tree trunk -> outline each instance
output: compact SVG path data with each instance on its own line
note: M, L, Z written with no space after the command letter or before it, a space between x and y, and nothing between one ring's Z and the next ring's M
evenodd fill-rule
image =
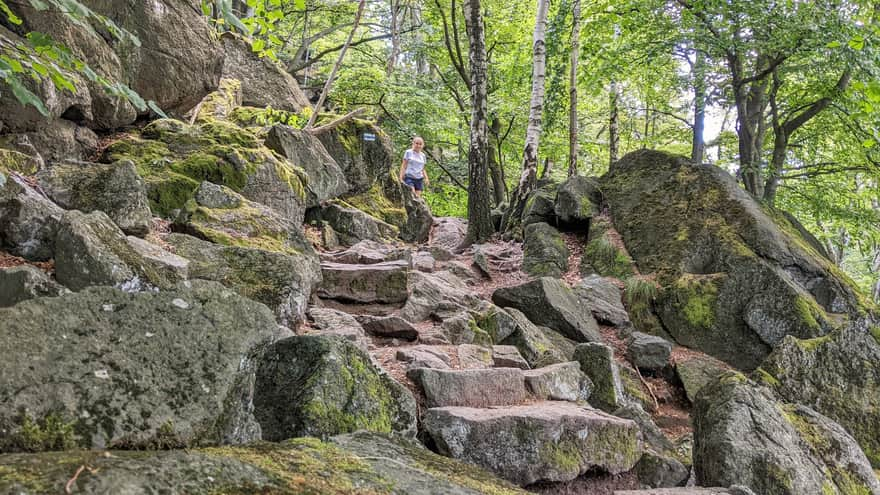
M694 75L694 92L695 96L694 105L694 119L691 160L696 163L702 163L704 160L705 146L704 138L705 120L706 96L706 82L705 75L706 65L705 54L698 49L695 52Z
M469 174L468 197L468 228L465 244L484 242L495 232L491 219L487 163L488 149L487 81L487 58L480 0L463 0L464 17L469 40L469 59L471 90L471 103L470 142L468 156Z
M612 80L610 86L610 108L609 131L609 167L618 160L619 148L619 114L618 110L619 94L619 90L616 81Z
M505 232L510 232L521 225L521 217L527 197L535 189L537 180L537 156L542 123L543 102L545 91L546 57L545 37L549 0L538 0L536 19L533 38L533 59L532 88L530 102L530 112L527 128L523 158L522 175L511 200L511 204L503 223Z
M572 9L573 23L571 39L570 80L570 86L569 91L570 97L569 120L569 162L568 175L569 177L577 175L578 163L578 128L577 107L578 103L577 78L579 59L580 25L580 0L573 0Z
M324 86L321 94L304 129L309 129L313 127L322 106L323 105L336 74L340 68L346 52L359 25L365 6L365 0L360 0L353 24L352 28L346 41L341 50L338 58Z
M501 205L506 200L506 186L502 167L498 159L500 148L499 144L500 122L497 117L493 117L490 128L489 143L489 149L487 159L493 185L493 194L496 206Z
M400 0L390 0L390 4L391 24L390 28L391 32L391 51L388 62L386 74L390 76L393 73L399 53L400 47L399 25L400 13Z

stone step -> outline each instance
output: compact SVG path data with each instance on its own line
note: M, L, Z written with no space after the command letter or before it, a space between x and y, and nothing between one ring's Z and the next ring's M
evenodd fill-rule
M397 303L406 301L408 294L408 283L409 263L405 261L393 261L373 264L347 264L331 262L321 262L321 268L323 280L317 291L317 295L324 299L334 299L348 302L365 303Z
M505 479L523 486L540 481L560 482L572 480L592 469L598 468L612 474L619 474L633 468L643 452L640 430L635 422L615 417L598 410L566 402L547 401L526 405L496 408L442 407L428 409L423 418L423 426L442 454L482 467Z
M441 407L450 406L473 407L507 406L524 403L528 398L523 371L517 368L503 368L450 370L426 368L417 368L409 371L408 376L425 391L427 407Z
M715 488L693 487L669 488L665 488L638 490L618 490L613 492L613 495L752 495L755 493L743 487L734 486L730 488Z

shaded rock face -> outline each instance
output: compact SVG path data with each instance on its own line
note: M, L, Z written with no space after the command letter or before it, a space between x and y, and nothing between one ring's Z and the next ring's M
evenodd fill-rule
M867 459L855 441L840 425L804 406L783 404L768 390L735 373L727 373L706 387L698 396L694 410L694 465L698 482L703 485L728 486L735 483L744 485L761 494L854 493L880 494L880 485Z
M375 125L365 121L355 119L318 136L327 151L338 163L351 187L350 194L363 194L378 184L380 191L393 202L398 202L402 199L399 184L393 180L395 167L399 167L400 160L394 152L389 137ZM370 134L376 139L368 140Z
M443 454L483 467L503 478L524 486L539 481L566 481L574 479L591 468L600 468L612 474L628 471L635 465L642 453L640 433L635 423L566 402L544 402L531 405L489 409L450 407L428 409L423 420L425 428Z
M389 241L397 237L398 233L397 228L369 214L342 201L335 200L320 207L309 210L309 219L327 222L333 229L341 243L348 246L352 246L364 240L379 241Z
M581 284L574 288L576 295L591 311L596 319L600 322L618 327L626 328L631 325L629 316L622 302L620 288L610 279L595 275L590 275L581 280Z
M145 185L137 173L134 163L129 161L122 161L112 164L76 163L59 163L39 173L37 178L43 191L57 204L65 209L76 209L87 213L96 210L104 211L125 234L144 236L149 231L152 215L149 206Z
M527 200L522 215L522 226L525 227L533 223L555 223L555 205L557 189L557 184L550 183L538 188L531 194Z
M590 403L603 410L610 412L618 408L625 401L624 392L619 370L613 356L613 350L607 345L595 343L579 344L575 350L573 359L579 363L582 371L592 381L593 387Z
M738 186L734 178L717 167L693 164L682 158L658 152L642 150L623 157L602 179L603 193L612 213L615 224L642 273L654 272L662 288L656 307L664 326L680 344L701 350L742 369L754 369L786 335L808 338L826 334L832 326L827 313L858 314L860 305L854 291L823 256L815 251L782 215L763 208Z
M153 100L166 112L182 113L196 105L203 96L217 87L221 73L223 58L221 48L197 2L190 0L179 2L161 0L154 2L88 0L83 3L97 13L115 21L119 26L137 36L141 46L136 46L128 41L119 41L82 27L55 11L38 11L26 5L16 5L16 11L24 22L15 28L21 33L32 31L45 33L71 49L72 53L86 62L101 75L111 80L125 83L146 100ZM109 95L99 84L83 80L77 82L76 100L64 102L45 83L36 90L40 99L59 102L50 106L52 118L73 116L96 129L111 129L132 123L139 113L126 101ZM3 115L4 127L34 131L44 119L34 117L31 111L11 102L9 107L15 110Z
M285 339L273 344L259 361L255 383L254 404L255 416L261 427L264 439L274 441L301 436L324 437L361 430L389 433L394 432L412 436L416 430L416 403L411 393L372 364L369 355L345 339L326 336L299 336Z
M291 162L304 169L308 177L307 185L308 195L308 201L307 206L313 207L327 200L341 196L349 189L349 185L343 172L337 163L325 149L320 140L307 132L301 131L285 125L278 124L269 129L266 139L266 145L271 149L286 157Z
M305 251L300 254L285 254L251 248L219 245L181 234L170 234L165 241L175 248L176 253L190 260L189 277L217 281L244 296L263 303L273 310L279 323L294 327L304 320L307 304L316 286L321 280L320 264L314 252Z
M599 213L598 206L601 201L601 195L598 183L594 179L576 175L568 179L559 186L554 207L554 212L561 225L565 225L585 232L588 230L591 218Z
M19 176L0 169L0 246L17 256L36 261L44 261L53 257L56 234L63 210L39 193Z
M16 267L0 269L0 307L7 307L12 306L22 301L42 297L53 297L68 292L65 288L50 278L42 271L30 265L23 265Z
M644 369L656 371L666 367L669 363L672 348L672 344L663 338L638 332L633 332L629 340L627 350L627 356L630 362L639 369Z
M756 373L756 378L762 378L787 400L807 405L841 424L859 443L873 465L880 468L880 328L871 319L861 319L827 336L809 340L799 340L789 337L771 354Z
M212 282L193 281L190 286L162 292L131 294L107 287L88 289L79 293L22 302L11 308L1 309L0 346L0 451L35 451L80 448L163 448L252 441L261 437L249 407L254 370L253 357L278 331L270 310Z
M561 280L544 277L518 286L498 289L492 295L492 303L502 307L510 307L520 310L535 324L546 326L578 342L600 342L601 338L596 321L585 306L580 303L572 291Z
M538 368L550 365L569 361L572 355L563 348L559 347L548 335L535 325L521 312L513 308L509 308L502 313L513 321L509 325L514 329L506 338L497 341L503 344L515 347L532 368Z
M523 270L530 275L538 277L544 276L561 277L568 269L568 260L570 253L559 231L546 223L540 222L527 225L524 229L523 262L522 266Z
M355 488L377 494L410 495L476 495L490 493L501 495L522 495L526 493L478 468L432 453L414 441L395 436L361 432L334 437L326 443L314 438L302 438L274 444L260 443L248 446L152 452L133 452L115 451L106 456L97 456L91 452L48 453L35 455L9 454L0 456L0 463L14 473L28 476L0 476L0 493L61 493L79 466L88 465L92 470L83 472L71 485L71 492L101 495L116 495L122 493L165 493L175 495L208 495L216 493L271 493L281 495L300 495L306 493L346 493Z
M260 107L269 107L279 110L298 112L309 105L308 100L293 77L267 57L261 58L254 52L250 43L238 36L231 33L224 33L221 38L224 54L223 77L240 80L242 84L242 103L247 106Z
M693 403L700 390L706 385L725 372L727 368L724 364L707 357L698 356L690 358L676 360L675 369L684 389L687 398Z

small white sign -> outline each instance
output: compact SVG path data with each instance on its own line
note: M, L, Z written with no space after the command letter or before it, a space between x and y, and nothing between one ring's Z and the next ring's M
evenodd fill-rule
M363 140L366 141L376 141L376 135L372 133L364 133L363 136Z

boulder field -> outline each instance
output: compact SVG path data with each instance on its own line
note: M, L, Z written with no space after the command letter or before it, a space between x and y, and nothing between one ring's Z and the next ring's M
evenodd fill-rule
M757 203L724 171L660 152L641 150L619 160L605 176L541 182L524 207L520 242L499 240L465 247L466 221L438 217L396 179L397 156L389 137L371 121L353 119L312 132L296 128L309 103L294 79L273 61L255 56L243 38L213 35L195 2L149 2L85 2L141 38L140 48L109 43L96 33L21 5L23 27L56 34L76 54L160 104L171 117L155 119L85 83L77 94L55 94L50 87L31 88L50 104L47 118L0 96L0 400L0 494L86 493L481 494L593 492L640 495L880 495L880 409L878 403L880 336L874 308L792 217ZM338 116L321 115L319 124L334 122Z

